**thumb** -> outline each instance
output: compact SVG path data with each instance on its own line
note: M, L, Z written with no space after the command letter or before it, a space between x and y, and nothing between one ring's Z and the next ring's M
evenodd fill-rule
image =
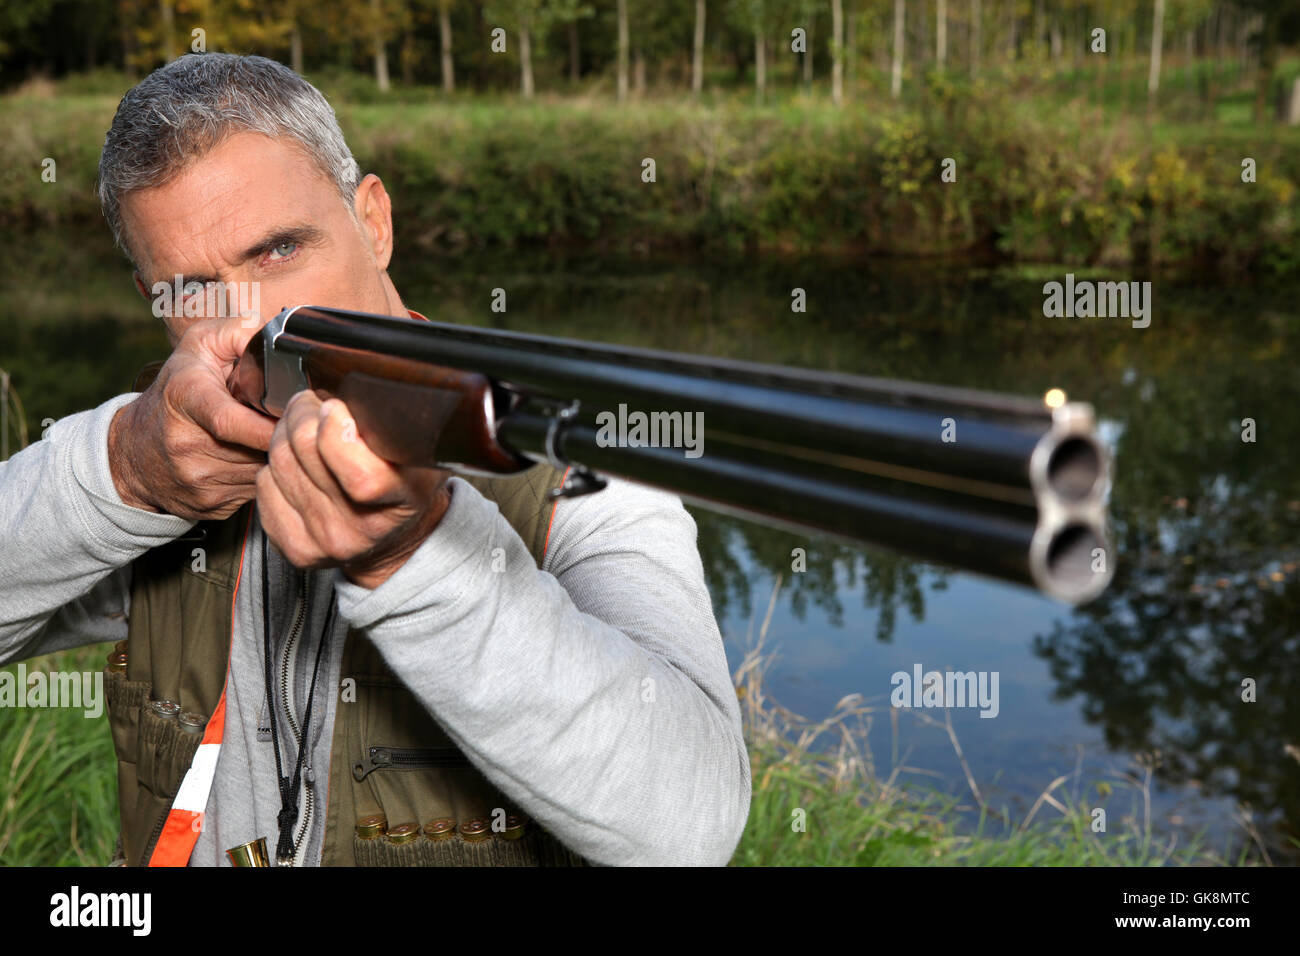
M269 321L256 312L247 312L242 315L229 318L204 320L195 324L187 333L186 337L194 336L195 349L212 364L223 369L231 367L237 363L248 344Z

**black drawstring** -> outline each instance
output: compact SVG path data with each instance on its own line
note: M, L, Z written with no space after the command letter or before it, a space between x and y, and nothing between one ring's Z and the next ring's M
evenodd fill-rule
M316 683L324 647L333 628L335 613L335 601L332 593L324 629L317 650L308 697L302 724L302 744L299 748L292 778L284 776L278 736L278 719L274 703L271 658L271 625L269 575L269 540L263 528L262 537L262 572L264 671L277 778L282 806L277 816L279 832L276 852L278 865L291 865L295 854L293 831L299 812L297 798L301 785L301 775L306 753L311 746L310 723Z

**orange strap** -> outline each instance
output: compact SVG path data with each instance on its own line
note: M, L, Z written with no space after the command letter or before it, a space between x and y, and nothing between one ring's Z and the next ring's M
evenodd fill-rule
M226 679L217 707L206 725L204 737L184 777L164 823L163 828L147 865L153 867L182 867L187 865L202 828L203 818L214 777L224 733L226 698L229 682L229 661ZM251 509L241 545L240 562L231 603L231 636L232 650L235 624L235 603L238 596L252 514Z

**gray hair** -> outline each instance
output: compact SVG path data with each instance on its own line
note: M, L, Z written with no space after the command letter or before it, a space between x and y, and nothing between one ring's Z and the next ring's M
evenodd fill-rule
M335 186L351 211L360 172L341 132L334 111L320 91L283 64L259 56L207 53L183 55L151 73L123 96L106 138L98 169L98 191L101 207L118 245L135 261L125 240L120 208L121 197L135 190L162 185L234 133L244 131L294 139Z

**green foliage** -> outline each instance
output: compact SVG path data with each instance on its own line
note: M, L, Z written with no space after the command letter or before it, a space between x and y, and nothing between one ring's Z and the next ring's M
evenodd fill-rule
M1262 137L1250 128L1219 128L1108 117L1104 109L1071 101L1054 110L949 76L931 77L929 105L846 111L803 98L764 108L726 99L714 105L634 103L615 111L585 102L520 103L512 99L445 95L428 87L413 87L383 95L368 77L337 70L313 75L334 101L361 166L382 176L394 196L398 233L430 249L586 245L606 248L851 250L890 255L974 254L1076 265L1136 265L1286 273L1299 264L1300 130ZM23 224L98 220L93 186L99 149L115 104L113 95L59 95L49 91L0 98L0 120L10 133L0 144L0 222ZM86 92L121 86L113 73L78 80ZM58 160L58 184L40 182L41 160ZM1241 182L1241 159L1256 160L1258 183ZM945 157L956 161L956 183L939 179ZM642 181L642 163L655 159L656 182Z
M0 712L0 765L7 771L0 778L0 866L104 866L111 860L118 830L118 805L113 745L105 714L91 720L80 709L64 708L25 710L7 708ZM98 645L27 662L28 674L37 670L73 672L102 671L107 645Z

